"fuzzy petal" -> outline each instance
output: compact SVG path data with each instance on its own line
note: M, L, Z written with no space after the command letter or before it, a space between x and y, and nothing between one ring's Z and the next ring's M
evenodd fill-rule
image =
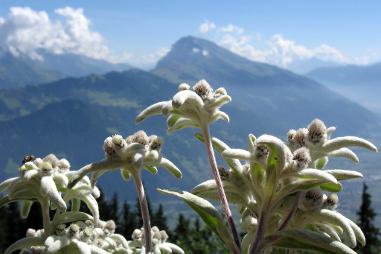
M200 97L194 92L190 90L184 90L175 94L172 100L172 106L175 108L183 108L183 107L188 105L192 107L196 107L200 109L204 106L204 103Z
M169 160L165 158L162 158L158 166L162 167L167 170L167 171L173 175L178 178L182 178L182 173L180 169L174 164Z
M58 191L56 187L56 185L52 177L50 176L45 176L41 178L41 194L48 197L54 204L62 210L66 210L67 208L65 201L62 199L61 195Z
M322 150L327 153L332 152L341 148L352 146L362 147L368 149L372 151L377 152L378 150L376 146L370 142L364 139L358 137L352 136L346 136L344 137L340 137L329 140L322 146Z
M347 158L351 160L355 163L359 163L359 159L355 153L351 150L347 148L343 148L339 149L329 153L328 155L330 156L339 157Z
M241 149L226 149L222 154L222 156L228 158L244 160L248 160L248 162L251 158L251 153L248 151Z
M171 101L162 101L149 106L142 111L140 112L136 118L136 122L139 123L146 119L146 118L151 116L158 115L162 114L162 109Z

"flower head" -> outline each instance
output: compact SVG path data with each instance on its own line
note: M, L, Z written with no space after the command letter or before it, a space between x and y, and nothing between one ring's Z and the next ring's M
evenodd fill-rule
M172 100L168 101L159 102L150 106L145 109L137 116L136 121L140 122L153 115L164 114L167 118L168 131L172 132L189 127L194 127L198 128L202 126L213 122L220 119L229 121L229 118L227 114L219 110L221 106L231 101L231 97L226 92L225 88L218 88L215 92L208 82L204 80L199 80L192 88L188 85L184 83L179 85L179 91L173 96Z

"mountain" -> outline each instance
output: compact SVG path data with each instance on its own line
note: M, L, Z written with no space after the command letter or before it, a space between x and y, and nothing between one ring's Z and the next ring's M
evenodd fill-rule
M91 75L80 78L67 78L37 86L29 86L12 89L0 89L0 169L0 180L15 173L15 169L25 154L32 153L39 157L51 152L65 156L72 162L73 168L78 168L88 163L103 158L102 144L105 137L114 133L130 134L139 129L145 129L148 134L157 134L163 136L165 140L163 154L178 165L184 173L183 179L177 180L161 169L158 176L152 176L144 171L144 179L147 184L148 192L152 199L173 205L173 199L164 197L155 191L156 187L189 189L200 181L211 177L203 145L192 137L197 130L184 130L175 135L168 136L165 132L165 119L158 117L149 119L137 127L134 123L135 117L140 110L155 102L169 99L177 90L177 85L181 80L191 82L205 77L215 87L224 86L233 97L233 101L224 108L231 118L231 123L218 122L211 127L213 135L223 139L233 147L247 147L246 138L248 133L253 133L258 136L264 133L281 135L284 139L289 128L298 128L307 125L313 118L320 117L330 125L338 126L338 135L353 134L369 136L370 131L378 128L379 120L373 113L313 81L307 78L273 66L249 61L219 47L213 43L193 37L185 37L175 43L170 53L158 63L157 67L151 72L132 69L122 72L112 72L102 75ZM100 184L108 195L117 191L123 199L135 199L132 183L124 184L116 172L101 179ZM354 201L343 206L347 210L353 209ZM197 48L203 52L197 55L193 48ZM371 164L374 157L366 161ZM374 202L381 207L381 203Z
M381 114L381 103L378 96L381 91L381 63L376 63L376 64L360 66L358 65L349 65L337 67L328 67L316 69L308 73L307 76L319 82L324 84L342 94L354 100L380 114Z
M47 82L53 81L63 77L63 74L56 70L51 69L43 63L39 61L34 61L29 58L21 56L17 58L8 52L0 52L0 88L13 87L17 87L26 85L30 85Z
M252 116L252 124L246 127L244 131L265 130L277 133L291 127L303 126L316 117L323 119L329 124L334 124L345 131L355 132L378 126L378 119L370 112L364 108L314 81L308 78L268 64L250 61L216 45L209 41L189 36L181 39L173 45L171 51L162 59L158 63L156 67L152 72L170 80L176 84L184 81L192 83L199 79L204 78L216 87L224 85L233 97L233 108L245 111ZM242 120L233 116L233 122ZM358 117L358 121L352 121Z
M287 66L287 70L288 69L296 73L301 74L303 75L312 71L318 68L329 67L336 67L341 66L343 65L337 62L322 60L318 58L310 58L308 59L297 59Z
M4 50L0 50L0 88L9 88L46 83L66 77L79 77L91 74L103 74L112 71L120 71L129 69L131 67L126 64L114 64L103 60L99 60L79 55L71 54L55 54L44 51L40 51L39 54L42 58L38 60L34 60L27 56L23 55L15 56L8 51Z

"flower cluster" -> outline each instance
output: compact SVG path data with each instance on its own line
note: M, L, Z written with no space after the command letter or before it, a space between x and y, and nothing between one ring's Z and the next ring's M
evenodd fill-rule
M20 210L23 212L22 216L27 218L31 205L36 201L41 203L42 207L50 207L50 210L58 210L58 212L62 212L66 211L68 202L74 199L84 201L93 213L94 218L98 219L99 214L97 204L95 200L99 195L99 189L95 186L91 188L89 179L86 177L82 179L71 189L68 189L69 182L72 181L75 175L73 171L70 171L70 163L65 159L58 159L54 154L50 154L42 158L36 158L33 156L26 156L22 164L19 169L20 176L8 179L0 184L0 190L6 193L2 198L3 202L22 201L24 207Z
M184 251L178 246L169 242L167 242L168 238L168 234L163 230L159 230L158 227L154 226L151 230L151 235L153 246L153 252L156 253L173 253L184 254ZM134 251L133 253L141 253L142 250L144 250L144 239L145 237L143 229L135 229L132 235L132 240L129 244Z
M111 253L124 253L128 254L133 253L132 249L130 248L127 240L121 235L115 233L116 226L114 221L100 221L96 224L91 220L84 221L79 221L68 224L70 225L62 224L57 226L54 233L47 237L41 246L33 246L23 249L21 253L27 254L36 253ZM36 238L40 237L40 232L32 229L27 230L27 237L32 238Z
M242 229L246 232L242 242L242 252L247 254L250 248L252 253L256 253L260 250L273 247L286 247L286 239L313 245L317 251L319 242L314 240L318 239L326 241L325 245L320 246L320 252L327 248L327 242L349 253L354 253L348 246L355 247L358 241L364 246L365 242L364 235L359 227L352 221L336 211L338 200L337 194L342 188L339 181L354 178L362 177L361 173L355 171L334 169L323 169L327 164L328 156L338 156L348 158L358 163L357 155L347 147L352 146L364 147L372 151L377 151L376 147L370 142L360 138L349 136L330 139L334 127L326 128L324 123L317 119L310 123L307 128L289 131L288 135L289 143L287 144L275 137L268 135L263 135L258 138L251 134L248 139L249 147L248 151L240 149L232 149L220 140L213 138L214 146L222 155L226 162L230 167L228 171L224 171L223 185L230 203L237 204ZM216 184L212 179L200 184L193 189L193 193L203 198L218 199L218 190Z
M231 101L231 98L223 87L219 88L214 91L207 81L203 80L199 80L192 88L187 84L183 83L179 85L178 92L173 96L172 100L159 102L152 105L143 110L136 118L136 122L140 122L148 117L161 114L167 116L168 133L174 132L187 127L202 128L206 125L220 119L227 121L229 121L229 118L227 114L219 110L221 106Z
M155 135L148 136L144 131L139 131L125 138L120 135L114 135L106 138L104 142L103 148L107 159L120 161L121 168L121 172L123 179L128 180L130 177L131 170L136 170L142 168L144 168L155 175L157 172L157 167L162 167L175 176L179 178L182 176L181 171L170 161L161 155L161 148L163 144L163 140L159 137Z

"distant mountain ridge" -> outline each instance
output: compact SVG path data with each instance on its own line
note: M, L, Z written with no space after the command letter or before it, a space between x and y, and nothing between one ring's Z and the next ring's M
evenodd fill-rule
M381 115L381 102L378 95L381 93L381 62L369 65L349 65L337 67L328 67L315 69L307 74L307 76L327 86L376 112Z
M53 81L66 77L79 77L91 74L104 74L111 71L122 71L131 68L128 64L114 64L103 60L99 60L79 55L71 54L55 54L44 51L40 51L39 53L43 60L34 60L25 55L15 56L8 51L0 48L0 88L12 88L30 85L36 85Z

